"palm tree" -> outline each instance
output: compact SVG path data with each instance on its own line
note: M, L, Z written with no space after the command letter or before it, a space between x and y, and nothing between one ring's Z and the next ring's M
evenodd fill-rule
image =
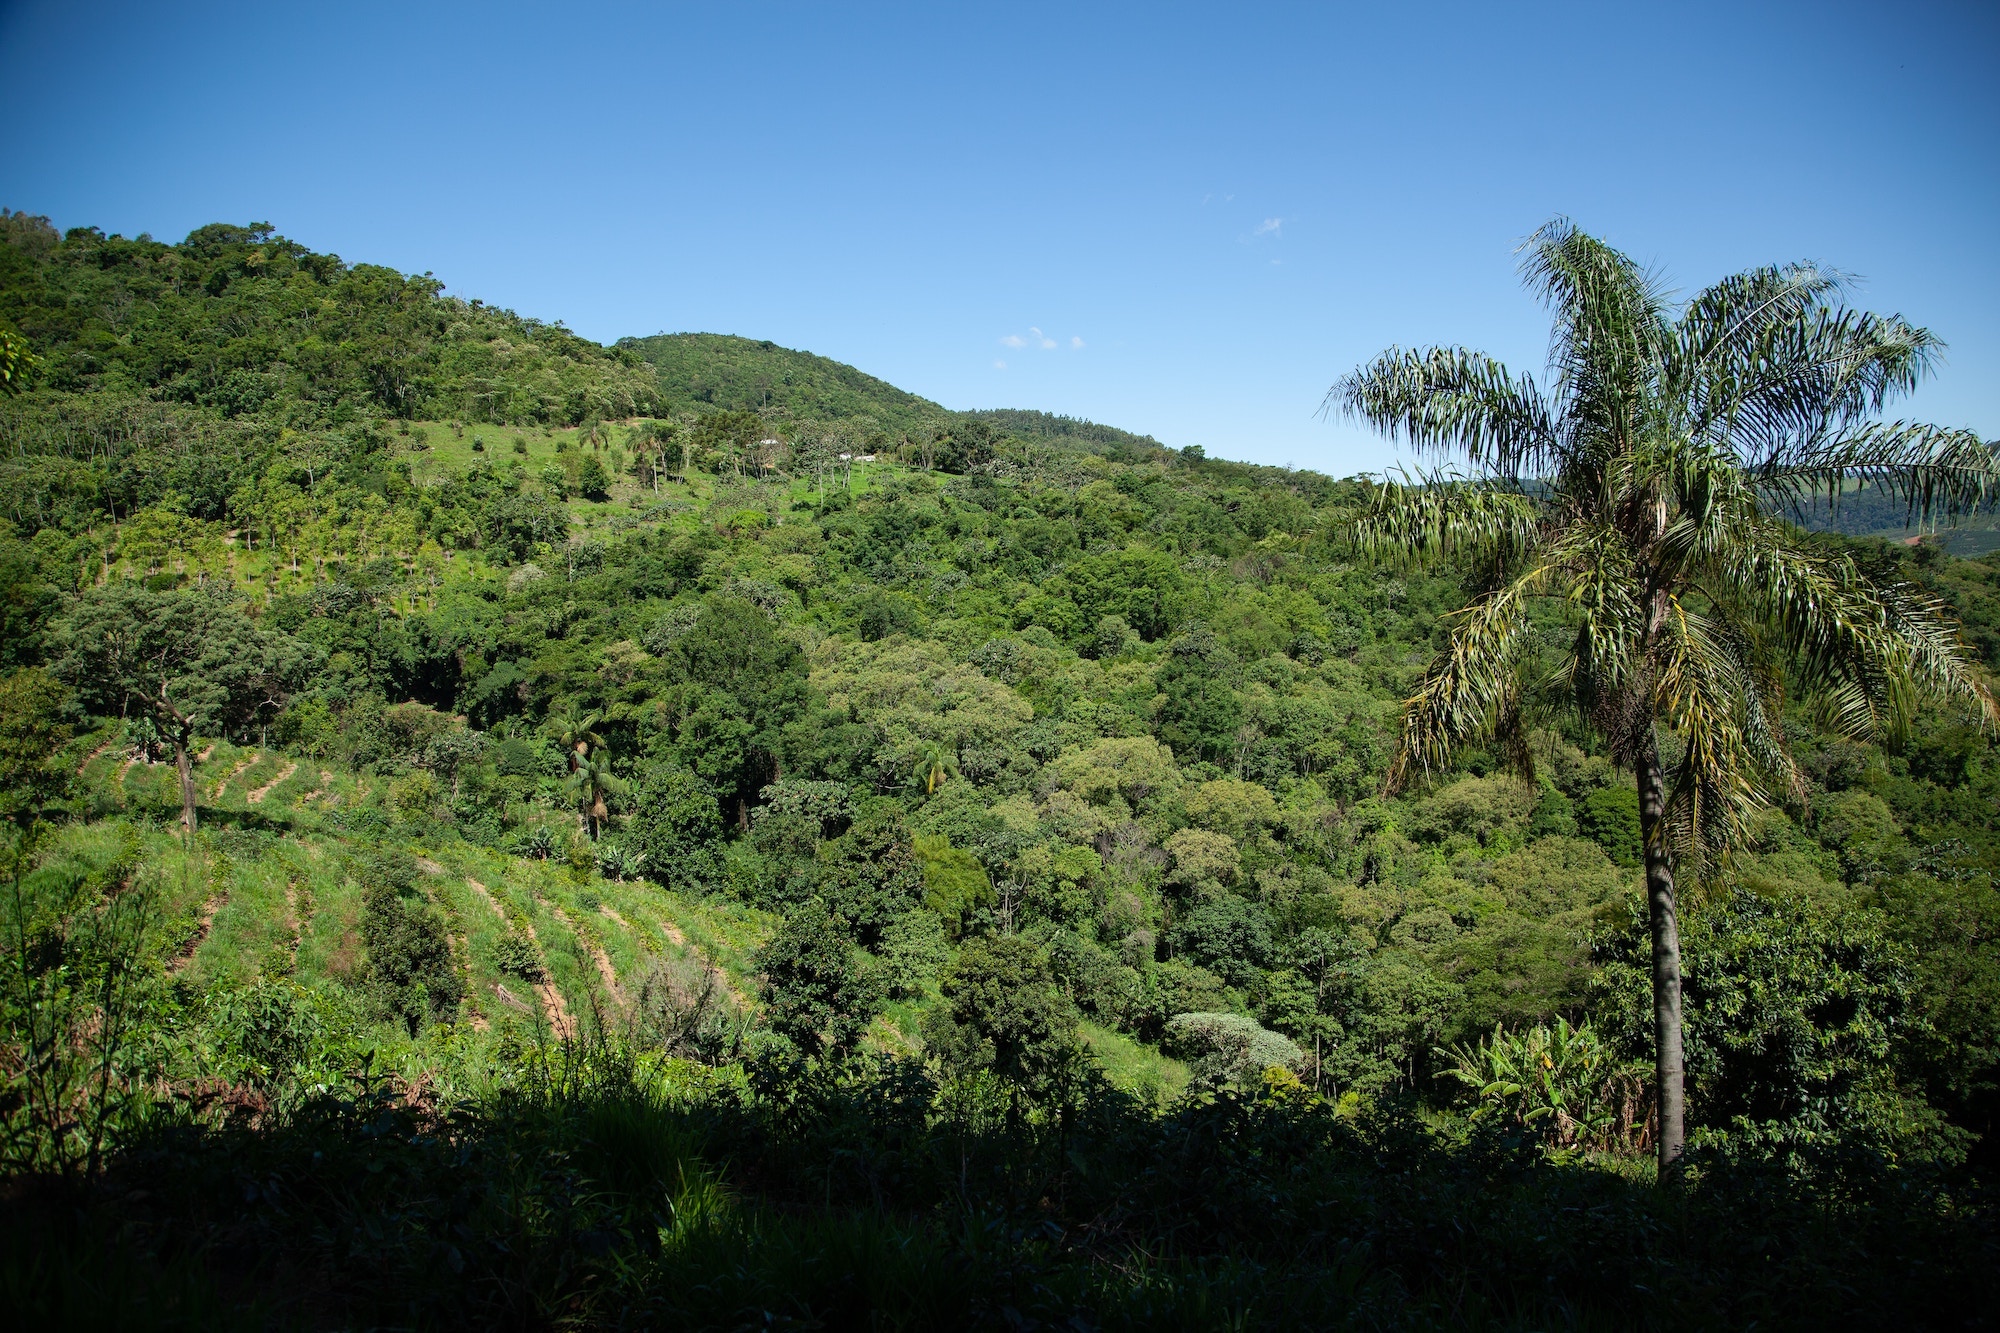
M1418 448L1461 454L1471 470L1384 486L1353 534L1360 547L1414 562L1453 561L1476 572L1485 589L1459 613L1406 709L1390 789L1446 770L1462 746L1491 744L1528 773L1525 712L1541 705L1573 709L1600 734L1638 786L1652 949L1659 1163L1671 1165L1684 1144L1676 862L1697 872L1719 863L1769 794L1803 795L1781 721L1788 689L1813 704L1818 722L1850 737L1898 732L1924 695L1969 704L1990 726L1997 712L1942 605L1911 585L1872 583L1846 555L1790 525L1781 515L1816 497L1833 506L1854 482L1882 487L1924 519L1974 508L2000 485L1994 450L1968 431L1872 419L1929 371L1940 344L1903 320L1845 309L1841 275L1808 263L1755 269L1726 279L1680 305L1626 256L1558 218L1524 243L1523 277L1554 315L1549 375L1545 384L1464 348L1391 349L1334 385L1326 402ZM1540 622L1570 630L1553 671L1534 672Z
M930 740L922 743L915 763L914 784L923 787L926 796L933 795L946 780L960 772L955 744L940 740Z
M594 729L600 719L597 713L584 710L573 704L565 704L561 709L550 712L548 724L559 747L563 750L569 772L575 774L593 746L601 747L605 744L602 738Z
M609 814L607 798L625 793L626 784L612 772L610 752L601 748L582 758L572 773L570 782L577 796L588 836L594 841L598 838L602 826Z

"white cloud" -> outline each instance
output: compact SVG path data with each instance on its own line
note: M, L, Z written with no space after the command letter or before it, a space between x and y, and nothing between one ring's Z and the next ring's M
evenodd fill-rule
M1051 336L1039 327L1031 326L1026 336L1015 334L1008 334L999 339L1000 344L1005 347L1015 349L1034 347L1044 350L1055 350L1063 345L1057 338ZM1080 337L1072 336L1069 340L1069 346L1074 349L1081 349L1085 344Z
M1280 234L1283 222L1282 218L1267 218L1254 229L1252 234L1256 236Z
M1004 360L996 359L993 363L993 367L997 370L1003 371L1007 368L1007 364Z

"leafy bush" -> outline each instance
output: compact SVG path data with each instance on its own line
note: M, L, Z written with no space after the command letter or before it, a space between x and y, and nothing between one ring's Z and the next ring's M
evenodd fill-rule
M637 854L644 856L652 874L658 880L676 888L701 883L712 873L713 848L723 831L716 795L707 783L686 767L663 766L652 771L638 784L631 797L633 811L626 836Z
M222 988L205 999L204 1028L218 1062L216 1069L218 1075L260 1086L302 1081L316 1071L338 1077L346 1050L344 1026L337 1014L337 1006L290 978L259 978L246 986Z
M1264 1028L1248 1016L1232 1013L1192 1012L1179 1014L1166 1023L1161 1050L1190 1064L1196 1083L1211 1087L1229 1083L1248 1088L1258 1085L1267 1069L1277 1067L1295 1072L1308 1066L1307 1057L1293 1040Z
M1898 1039L1919 1021L1912 1011L1912 969L1878 914L1799 897L1773 898L1734 888L1688 916L1683 932L1684 1006L1690 1123L1707 1137L1763 1143L1779 1155L1847 1146L1860 1151L1960 1154L1957 1136L1898 1086L1894 1058ZM1599 945L1606 964L1598 986L1617 1001L1628 1050L1644 1052L1650 1015L1645 999L1647 957L1642 926L1634 922Z
M857 961L843 922L815 904L801 909L786 919L756 958L762 976L761 991L769 1027L806 1054L837 1060L852 1052L880 1006L879 996Z
M443 1021L454 1016L464 992L443 923L434 909L409 886L378 878L365 889L362 928L370 985L383 1012L401 1021L413 1036L426 1021Z
M910 998L924 994L938 978L950 960L950 945L942 922L932 911L915 911L896 917L885 928L877 950L885 993L892 998Z
M494 946L493 957L497 970L532 984L538 984L547 979L547 968L540 949L525 933L510 929Z
M1058 988L1046 954L1024 936L983 936L964 945L943 978L944 1006L930 1010L923 1027L928 1051L959 1075L989 1070L1014 1093L1034 1101L1049 1096L1073 1077L1079 1063L1078 1018L1072 1003Z

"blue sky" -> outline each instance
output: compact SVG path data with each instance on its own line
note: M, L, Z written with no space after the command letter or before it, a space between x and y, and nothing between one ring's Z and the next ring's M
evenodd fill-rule
M0 100L13 133L0 161L0 203L74 224L175 239L203 222L265 220L312 247L412 271L602 340L672 329L742 333L830 355L955 408L1015 406L1078 414L1226 456L1347 473L1384 466L1395 452L1361 428L1315 416L1331 380L1389 343L1459 342L1538 368L1546 325L1515 279L1513 245L1551 214L1566 213L1688 288L1753 263L1811 256L1864 276L1861 302L1927 324L1951 345L1946 367L1904 412L2000 436L2000 101L1992 97L2000 5L1905 4L1289 5L287 5L0 4Z

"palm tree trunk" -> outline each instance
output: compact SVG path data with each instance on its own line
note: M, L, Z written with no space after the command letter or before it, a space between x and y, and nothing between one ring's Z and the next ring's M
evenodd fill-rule
M1681 1154L1684 1142L1684 1070L1681 1009L1681 961L1675 888L1668 852L1663 782L1656 741L1649 734L1635 762L1645 866L1652 954L1652 979L1656 1056L1657 1155L1662 1175Z

